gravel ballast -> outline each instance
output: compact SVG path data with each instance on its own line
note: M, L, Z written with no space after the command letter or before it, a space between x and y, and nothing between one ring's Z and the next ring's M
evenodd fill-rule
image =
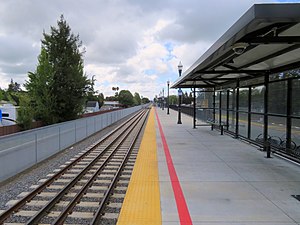
M88 137L82 141L73 145L70 147L51 157L13 177L7 180L0 183L0 210L6 209L9 207L5 205L9 200L18 199L17 195L23 192L29 191L31 190L30 186L37 184L40 179L46 178L46 175L50 173L61 165L68 161L84 149L93 144L103 137L106 134L113 130L123 122L130 117L126 117L119 121Z

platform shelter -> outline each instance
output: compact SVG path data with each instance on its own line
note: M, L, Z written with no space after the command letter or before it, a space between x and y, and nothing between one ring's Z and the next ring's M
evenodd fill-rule
M295 159L300 158L300 56L300 4L255 4L231 27L188 69L173 83L172 88L191 88L194 93L194 105L193 109L194 127L205 125L212 125L224 129L224 132L262 146L267 151L276 150Z

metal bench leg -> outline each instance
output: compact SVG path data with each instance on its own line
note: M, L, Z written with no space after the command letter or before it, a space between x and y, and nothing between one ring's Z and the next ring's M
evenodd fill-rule
M271 147L269 142L268 141L264 143L264 151L268 152L267 153L266 159L267 158L272 158L271 155Z

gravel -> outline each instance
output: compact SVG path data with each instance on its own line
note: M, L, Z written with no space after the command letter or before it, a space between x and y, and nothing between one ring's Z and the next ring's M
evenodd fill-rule
M7 201L18 198L17 195L25 191L30 191L30 186L38 183L38 180L45 178L47 174L52 173L52 171L72 158L84 149L98 141L99 139L122 123L126 118L110 126L80 142L59 153L31 168L8 180L4 182L0 183L0 209L8 209L5 205ZM127 175L131 175L132 171L127 170L122 172L122 174L117 185L119 187L127 187L130 179ZM67 223L84 224L91 222L87 219L79 218L72 218L68 217L66 221ZM95 212L95 207L84 207L76 206L74 211L89 212ZM125 198L117 196L113 196L109 198L109 202L114 203L122 203ZM120 208L116 207L106 207L105 213L120 213ZM115 219L101 218L101 224L116 224L117 220ZM128 161L134 163L137 155L138 147L135 147ZM92 200L93 201L100 202L101 198L97 198L83 197L82 201ZM115 173L114 169L107 168L106 174L108 178L111 178L111 173ZM115 190L114 194L125 194L127 190ZM46 222L53 221L53 218L44 217L41 222ZM24 218L21 217L15 221L21 222L25 222ZM141 135L136 143L139 147L141 139ZM48 188L50 192L57 190ZM63 200L69 200L66 195ZM62 207L56 207L59 211ZM129 169L133 169L131 165Z
M100 131L80 142L75 144L72 146L49 158L38 164L15 176L7 180L0 183L0 210L9 208L5 205L9 200L18 199L17 194L18 195L22 192L29 191L31 186L37 184L39 179L46 178L46 175L50 173L61 165L68 161L84 149L97 141L106 134L115 128L120 124L128 118L125 118L121 120Z

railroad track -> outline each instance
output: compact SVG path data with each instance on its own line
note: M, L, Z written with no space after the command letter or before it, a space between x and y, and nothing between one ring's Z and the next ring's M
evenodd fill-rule
M49 174L46 179L41 179L39 185L34 186L34 190L27 193L21 193L21 199L17 200L13 200L9 202L10 208L0 214L0 224L115 224L123 201L137 154L140 136L142 130L148 115L148 110L143 110L104 137L97 143L90 146L60 168L56 169L53 174Z

